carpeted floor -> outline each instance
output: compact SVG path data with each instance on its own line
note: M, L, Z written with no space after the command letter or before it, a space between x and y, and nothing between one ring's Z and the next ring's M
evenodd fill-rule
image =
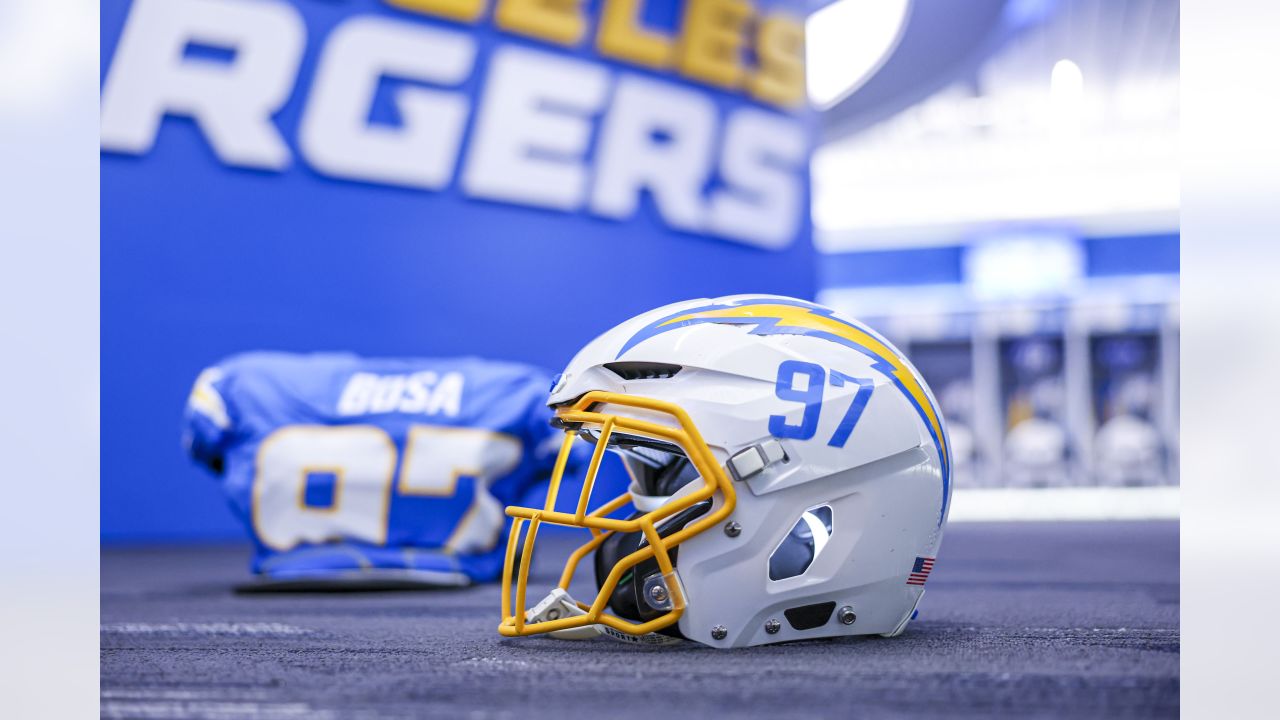
M655 648L630 646L603 639L578 644L544 639L502 639L497 633L499 591L493 585L463 590L327 594L235 595L230 587L247 579L247 547L104 548L102 559L102 714L110 718L557 718L664 720L668 718L770 718L1177 717L1179 686L1178 524L1172 522L956 524L950 527L918 618L902 637L822 641L722 652L693 643ZM535 574L551 580L564 556L540 545Z

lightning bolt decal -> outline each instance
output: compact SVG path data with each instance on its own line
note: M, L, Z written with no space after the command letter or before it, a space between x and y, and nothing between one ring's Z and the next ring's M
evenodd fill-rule
M744 300L732 305L718 304L686 311L658 320L645 327L624 344L617 357L649 338L677 329L703 323L755 325L750 334L761 335L783 334L809 336L834 342L862 353L873 359L872 367L885 374L906 397L924 422L935 445L942 465L943 501L939 522L945 517L950 475L950 458L941 418L922 383L900 355L868 329L835 317L830 309L803 301L779 298Z

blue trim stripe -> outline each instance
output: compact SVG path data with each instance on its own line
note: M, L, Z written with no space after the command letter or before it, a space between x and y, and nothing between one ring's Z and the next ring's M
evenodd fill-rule
M950 246L844 253L820 255L819 268L820 287L859 287L893 285L958 284L964 281L962 269L965 248L961 246Z
M834 288L963 284L965 280L963 266L967 245L958 245L825 254L819 254L819 287ZM1082 238L1086 277L1110 277L1128 275L1178 274L1180 270L1180 235L1176 233L1131 236Z
M1084 241L1087 277L1102 277L1143 274L1180 274L1180 234L1152 235L1117 238L1091 238Z

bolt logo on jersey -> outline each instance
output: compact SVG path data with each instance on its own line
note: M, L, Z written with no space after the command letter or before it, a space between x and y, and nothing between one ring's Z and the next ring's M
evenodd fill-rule
M784 298L739 299L731 304L713 304L680 312L647 325L628 340L617 354L619 358L640 343L659 334L701 323L712 323L756 326L750 333L758 335L784 334L809 336L828 340L864 353L877 361L876 367L894 380L895 384L910 400L928 427L941 459L943 470L944 496L949 496L945 489L950 482L950 457L940 415L932 398L906 360L873 331L854 322L836 317L832 310L812 303ZM945 515L945 503L939 518Z

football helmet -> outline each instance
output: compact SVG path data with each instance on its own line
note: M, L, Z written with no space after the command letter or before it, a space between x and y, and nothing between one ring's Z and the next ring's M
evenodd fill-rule
M563 639L607 636L635 642L670 642L679 637L722 648L845 635L898 635L913 617L939 548L948 513L951 488L947 434L937 403L919 374L890 343L865 325L825 307L788 297L748 295L678 302L632 318L587 344L555 381L548 402L565 434L544 508L507 507L513 520L506 552L500 634L511 637L546 633ZM557 587L529 608L529 568L539 528L545 523L585 529L591 537L569 555ZM619 454L631 478L628 492L589 512L593 485L605 451ZM575 442L590 445L591 456L575 512L555 511L558 490ZM592 555L598 589L589 604L568 594L578 567ZM629 506L635 510L623 520L616 514Z

